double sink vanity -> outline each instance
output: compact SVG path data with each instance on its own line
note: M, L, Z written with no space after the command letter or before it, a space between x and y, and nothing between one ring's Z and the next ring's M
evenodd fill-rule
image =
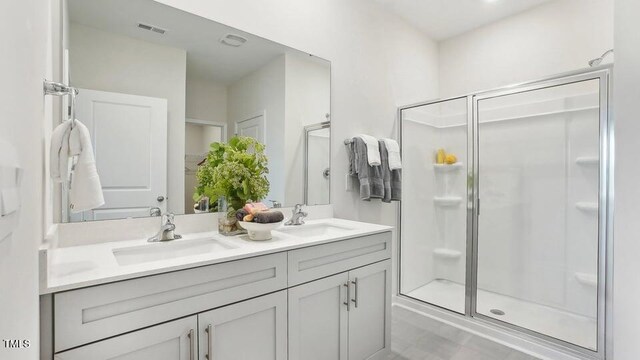
M176 223L182 239L163 242L148 242L146 237L121 241L107 241L103 238L86 241L67 240L64 236L81 238L77 232L106 231L108 221L76 225L75 234L65 233L62 228L41 251L42 268L46 270L41 275L42 358L63 360L98 359L178 359L182 360L269 359L374 359L386 356L390 347L391 227L330 218L310 220L299 226L283 226L273 231L273 239L266 241L250 241L246 235L227 237L200 225L192 232ZM189 222L196 218L215 226L213 215L191 216ZM112 221L112 226L136 219Z

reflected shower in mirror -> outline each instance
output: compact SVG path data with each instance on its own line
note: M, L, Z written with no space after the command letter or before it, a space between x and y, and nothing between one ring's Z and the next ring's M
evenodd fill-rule
M329 202L330 170L330 123L327 121L320 123L311 125L304 127L305 135L305 154L304 158L305 168L305 203L309 205L325 204ZM329 113L326 117L329 118Z
M161 212L194 214L194 192L197 182L196 173L213 142L225 142L235 135L250 136L265 144L269 165L270 191L263 201L271 200L288 207L298 203L325 204L329 202L329 163L330 65L328 61L213 21L148 0L68 0L68 13L64 17L61 53L67 53L70 84L78 88L77 118L88 127L95 145L96 165L102 182L106 205L80 214L68 211L66 189L54 189L59 211L55 212L57 221L87 221L156 215ZM309 135L308 126L321 123L321 128Z

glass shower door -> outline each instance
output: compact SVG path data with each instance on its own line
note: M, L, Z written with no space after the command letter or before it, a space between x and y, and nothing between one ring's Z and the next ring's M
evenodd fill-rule
M469 162L467 157L469 98L462 97L402 109L403 197L401 204L402 231L400 277L400 292L406 296L463 314L466 308L466 275L467 169Z
M601 78L585 77L479 96L475 100L477 155L477 200L476 204L477 220L475 235L476 266L474 315L578 346L596 351L598 347L598 325L601 288L599 258L603 213L599 195L602 190L600 160L601 156L600 135L605 97L601 93Z

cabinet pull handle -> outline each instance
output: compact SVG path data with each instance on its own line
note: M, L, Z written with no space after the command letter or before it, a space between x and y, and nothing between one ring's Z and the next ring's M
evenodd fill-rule
M213 360L213 354L212 350L213 336L212 338L213 329L211 324L210 324L206 327L205 331L207 334L208 343L207 348L207 353L204 357L208 360Z
M347 311L350 311L350 301L351 295L350 284L347 280L347 282L342 285L347 288L346 301L342 303L347 306Z
M189 352L190 350L189 356L190 360L195 360L195 334L193 329L190 329L189 334L188 332L189 344Z
M352 301L354 304L355 308L358 308L358 279L357 277L351 282L354 286L354 298Z

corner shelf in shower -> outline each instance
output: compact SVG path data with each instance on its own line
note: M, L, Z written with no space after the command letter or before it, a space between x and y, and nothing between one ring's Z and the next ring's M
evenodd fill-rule
M433 198L434 204L435 206L442 207L455 207L460 205L463 199L461 197L455 196L436 196Z
M594 156L583 156L581 157L577 157L575 161L577 165L586 166L597 166L599 163L599 158Z
M577 209L586 212L592 212L594 213L598 211L598 203L596 202L577 202L575 205Z
M597 276L593 274L583 273L579 272L575 272L574 275L577 281L582 284L587 286L596 287L597 285Z
M453 164L433 164L434 171L438 173L442 173L451 172L459 170L463 168L463 163L459 162L457 162Z
M444 259L456 259L460 258L462 254L461 251L456 250L452 249L442 248L437 248L433 250L434 257L435 256Z

